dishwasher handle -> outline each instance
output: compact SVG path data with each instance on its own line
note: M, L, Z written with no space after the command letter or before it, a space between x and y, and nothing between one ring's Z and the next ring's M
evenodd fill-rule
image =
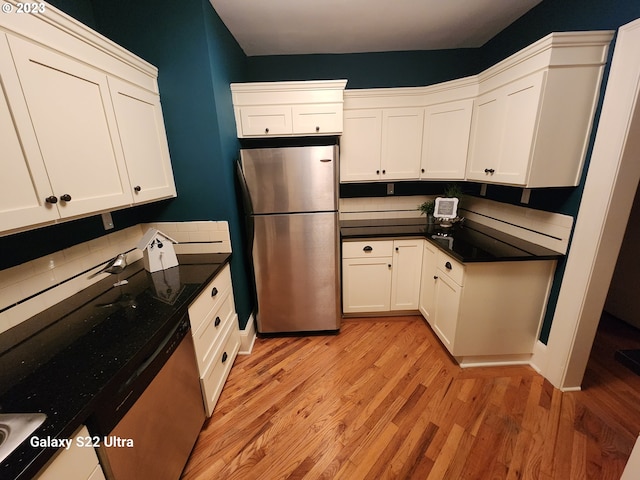
M120 388L119 387L118 393L122 392L132 384L154 361L165 349L170 348L168 349L174 348L179 344L184 335L175 335L181 328L188 331L189 323L188 318L185 317L179 321L175 327L174 326L161 343L140 365Z

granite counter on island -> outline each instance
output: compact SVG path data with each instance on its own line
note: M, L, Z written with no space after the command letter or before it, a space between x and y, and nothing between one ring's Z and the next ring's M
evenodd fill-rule
M118 276L109 276L90 287L0 335L0 413L41 412L47 415L46 422L32 434L40 438L67 439L83 424L108 393L120 382L128 378L137 364L146 358L187 313L188 307L212 278L228 263L231 254L194 254L178 256L179 266L152 274L146 271L141 260L131 264ZM0 478L17 479L32 478L56 452L57 448L33 447L27 440L0 464ZM115 280L128 280L125 285L113 287Z

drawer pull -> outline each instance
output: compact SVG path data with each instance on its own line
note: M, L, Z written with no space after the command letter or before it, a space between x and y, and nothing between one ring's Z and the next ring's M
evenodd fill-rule
M450 262L446 262L445 264L445 268L447 268L449 270L453 269L452 268L452 264Z
M369 252L373 251L373 248L372 247L367 245L363 249L364 252Z
M215 287L213 287L211 294L212 297L215 297L218 293L218 289Z
M221 321L220 317L219 316L217 317L216 318L214 322L214 326L217 327L220 325Z
M437 280L438 278L437 274L436 276L435 274L433 277L434 280Z
M226 352L224 352L222 356L221 362L224 363L225 363L228 358L228 356Z

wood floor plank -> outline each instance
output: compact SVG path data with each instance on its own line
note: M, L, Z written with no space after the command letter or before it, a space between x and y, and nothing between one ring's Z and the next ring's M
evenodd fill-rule
M207 420L181 477L186 480L365 479L514 479L559 480L616 478L620 476L640 428L640 378L630 377L625 367L611 360L620 328L611 325L603 329L604 340L596 347L586 372L584 391L564 393L553 388L547 381L527 366L459 368L420 316L394 318L346 319L339 335L256 339L252 354L237 358L212 417ZM624 343L630 345L629 332L624 332Z

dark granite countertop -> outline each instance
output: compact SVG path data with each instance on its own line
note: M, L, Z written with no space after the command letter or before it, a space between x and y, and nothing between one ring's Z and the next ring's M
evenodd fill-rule
M553 260L561 258L563 255L547 248L521 239L489 227L467 220L448 228L442 228L437 225L427 225L425 217L414 218L359 220L344 220L340 222L341 239L350 240L369 238L402 237L423 237L446 253L462 262L524 261L529 260Z
M133 262L117 278L114 274L0 335L0 413L42 412L47 415L46 422L32 434L40 438L69 439L80 425L84 423L106 394L120 382L127 378L138 363L146 358L187 312L188 306L229 260L230 254L199 254L195 255L178 255L179 266L151 274L145 271L142 261ZM27 440L0 464L0 479L32 478L58 450L53 448L33 448ZM114 287L113 282L128 279L127 285Z

